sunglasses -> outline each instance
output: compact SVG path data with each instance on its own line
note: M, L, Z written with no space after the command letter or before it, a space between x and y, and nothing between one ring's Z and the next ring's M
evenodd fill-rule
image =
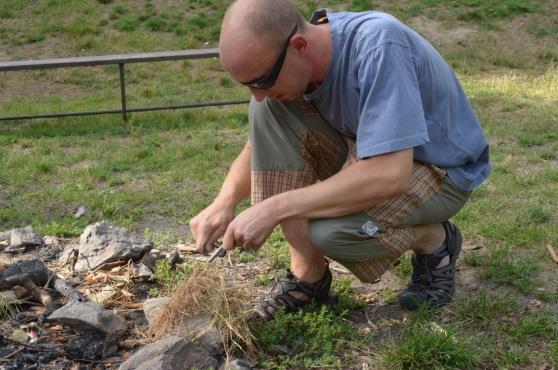
M278 77L280 73L285 60L290 40L297 32L297 24L289 34L289 35L277 60L273 66L270 72L260 77L250 81L242 83L243 85L254 88L259 89L269 89L275 84Z

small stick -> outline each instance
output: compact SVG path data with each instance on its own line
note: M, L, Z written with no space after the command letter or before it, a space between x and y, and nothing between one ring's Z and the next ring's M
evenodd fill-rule
M549 243L547 246L546 244L546 248L550 255L552 260L556 263L558 264L558 256L554 249L553 248Z
M330 269L337 272L344 274L350 274L351 272L347 270L335 267L336 266L330 266Z

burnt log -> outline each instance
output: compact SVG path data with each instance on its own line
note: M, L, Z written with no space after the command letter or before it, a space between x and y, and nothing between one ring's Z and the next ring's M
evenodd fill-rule
M71 301L85 302L85 298L80 293L75 290L63 279L48 270L42 261L38 260L29 260L10 265L4 265L0 272L0 290L8 290L15 286L21 286L25 288L32 297L47 306L53 301L44 290L38 287L52 288Z
M41 260L28 260L26 261L22 261L15 264L7 265L0 271L0 290L6 290L11 289L12 286L17 285L23 286L23 284L17 284L17 281L21 281L21 276L25 276L38 286L44 286L48 280L49 276L49 271Z

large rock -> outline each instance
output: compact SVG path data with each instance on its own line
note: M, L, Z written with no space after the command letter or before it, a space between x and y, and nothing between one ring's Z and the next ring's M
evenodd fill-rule
M210 353L217 355L221 355L224 351L221 336L218 330L212 324L212 317L208 314L202 314L190 318L184 319L179 327L172 333L189 341L192 340ZM159 297L146 300L143 305L143 310L150 327L153 331L157 329L153 326L155 320L165 306L171 299L167 297Z
M150 344L142 348L133 355L119 367L119 370L162 370L189 369L196 368L200 369L217 368L218 362L216 358L212 356L203 349L177 336L170 336L158 341Z
M85 271L94 269L107 263L118 261L126 261L130 259L136 261L141 259L152 247L152 242L137 234L112 224L103 221L88 226L84 231L80 238L79 251L79 257L75 266L76 271ZM62 258L67 257L67 253L63 253Z
M26 247L42 246L43 244L42 236L34 232L31 226L24 227L26 228L13 229L4 233L3 238L9 237L10 242L8 247L3 251L13 253L17 252L21 252L25 251Z
M113 336L121 335L126 329L126 324L125 320L117 316L111 311L105 309L97 304L90 302L86 302L70 301L69 303L52 313L47 319L62 323L78 330L87 330L93 328L104 333Z

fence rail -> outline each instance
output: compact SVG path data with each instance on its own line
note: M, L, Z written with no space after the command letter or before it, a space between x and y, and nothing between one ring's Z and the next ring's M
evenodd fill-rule
M0 62L0 72L4 72L74 67L85 67L116 64L119 66L121 109L114 109L78 112L63 112L29 115L0 117L0 121L30 119L96 115L105 114L122 114L123 121L128 121L128 112L140 112L173 109L181 109L214 106L241 104L249 103L247 100L242 100L215 102L206 102L174 105L127 108L125 76L125 64L142 63L191 59L203 59L219 57L218 49L199 49L197 50L174 51L166 52L142 53L66 58Z

